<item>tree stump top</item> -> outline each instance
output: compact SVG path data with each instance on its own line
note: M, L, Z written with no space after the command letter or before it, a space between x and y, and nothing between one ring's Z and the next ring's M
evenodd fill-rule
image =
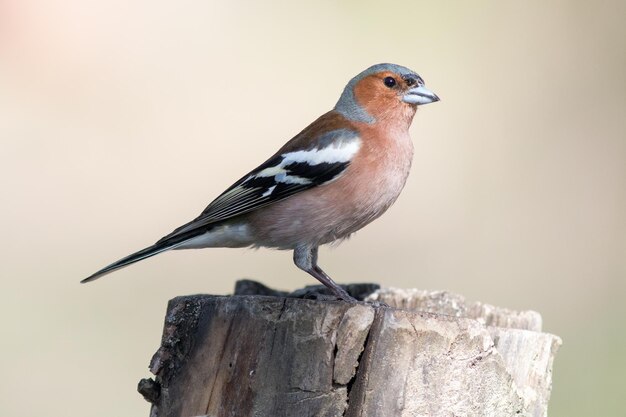
M369 303L351 304L339 301L326 301L322 288L310 287L290 295L314 297L318 299L295 298L250 281L238 282L236 294L249 294L229 296L194 295L175 298L169 302L161 346L152 359L150 369L157 381L141 380L139 391L153 404L150 416L239 416L349 416L546 416L551 386L552 361L561 342L558 337L541 332L541 316L533 311L517 312L480 303L468 303L460 296L448 293L413 290L379 289L370 284L346 288L352 295L367 299Z

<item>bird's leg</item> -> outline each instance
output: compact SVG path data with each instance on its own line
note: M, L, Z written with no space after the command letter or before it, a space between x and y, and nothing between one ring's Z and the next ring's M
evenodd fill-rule
M318 250L317 246L304 245L300 246L297 246L294 251L294 262L299 268L308 273L318 280L324 285L331 290L333 294L339 298L348 302L358 302L342 288L331 279L317 264Z

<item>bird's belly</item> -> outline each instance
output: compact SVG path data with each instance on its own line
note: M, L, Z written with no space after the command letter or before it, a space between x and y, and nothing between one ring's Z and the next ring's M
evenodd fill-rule
M321 245L346 238L383 214L397 199L406 181L410 166L410 159L391 168L387 167L378 172L369 168L368 175L358 175L351 177L348 173L334 182L301 193L266 207L250 215L251 230L255 237L255 245L285 249L291 249L300 244Z

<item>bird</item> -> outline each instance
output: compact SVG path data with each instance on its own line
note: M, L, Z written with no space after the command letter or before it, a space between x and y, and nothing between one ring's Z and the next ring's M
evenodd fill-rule
M418 106L439 101L439 97L425 86L424 80L414 71L396 64L382 63L366 68L348 82L334 108L321 116L286 143L263 163L242 177L211 202L198 217L179 227L153 244L113 263L83 279L81 283L89 282L121 268L169 250L221 247L263 247L282 250L292 250L295 265L321 282L339 299L350 302L357 301L333 280L318 266L318 248L322 245L342 241L380 216L396 201L406 182L412 162L413 150L409 129Z

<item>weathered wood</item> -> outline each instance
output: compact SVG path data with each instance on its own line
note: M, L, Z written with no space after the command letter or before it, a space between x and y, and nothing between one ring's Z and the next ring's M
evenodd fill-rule
M561 342L558 337L541 332L541 317L532 311L519 313L478 303L468 304L462 297L443 292L383 289L370 294L370 303L351 304L326 300L318 286L296 292L315 299L292 298L251 281L239 282L236 292L255 295L216 296L200 295L174 298L169 304L161 347L153 357L150 368L157 381L142 380L139 390L153 404L151 417L200 416L310 417L481 416L545 416L550 392L552 361ZM366 285L347 288L353 294L364 296L377 286Z

